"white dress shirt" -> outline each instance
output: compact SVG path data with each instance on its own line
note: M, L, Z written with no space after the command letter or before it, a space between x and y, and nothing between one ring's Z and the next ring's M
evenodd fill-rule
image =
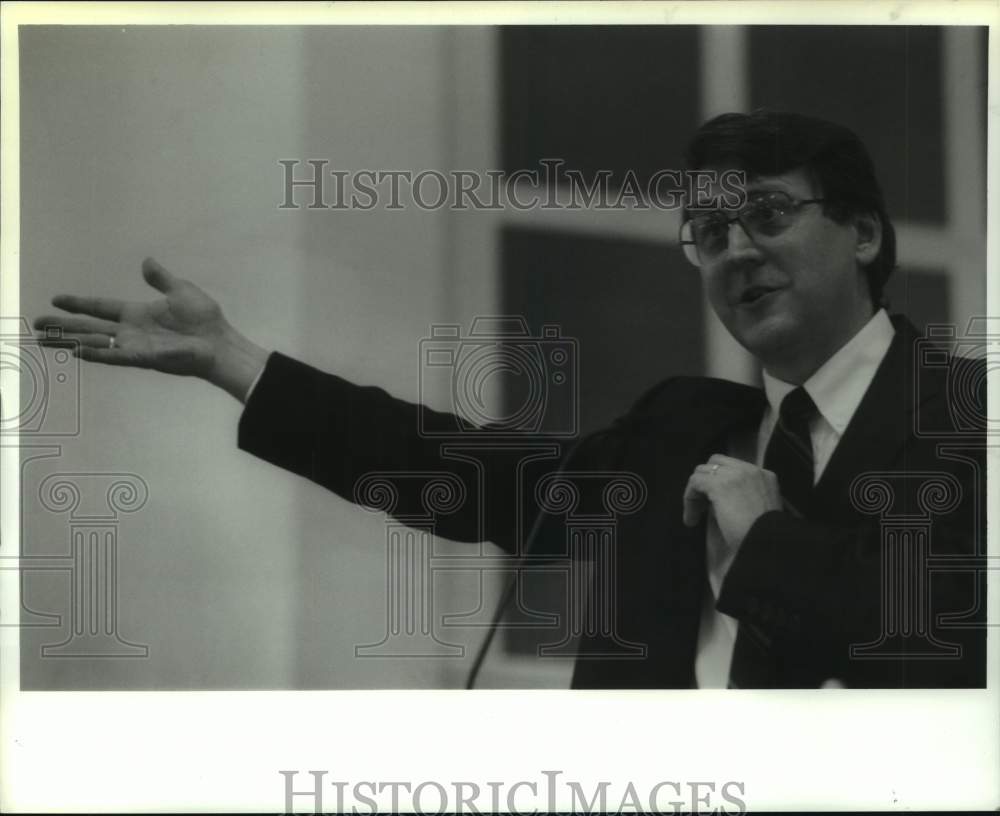
M892 323L884 310L879 310L861 330L817 370L803 385L819 410L809 424L814 462L814 484L819 480L837 445L859 405L888 349L894 334ZM737 631L737 620L716 610L715 605L725 576L736 554L724 541L714 518L710 514L706 536L706 563L711 593L706 593L701 618L695 667L696 682L699 688L726 688ZM781 401L795 386L763 372L763 381L768 404L757 433L731 440L729 455L762 465L767 445L776 423Z
M257 373L253 379L243 399L244 405L248 402L253 392L256 388L266 368L266 362Z

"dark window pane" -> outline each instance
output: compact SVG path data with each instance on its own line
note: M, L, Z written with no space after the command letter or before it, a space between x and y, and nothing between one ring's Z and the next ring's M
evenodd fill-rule
M580 427L585 432L601 427L625 412L645 390L668 376L704 374L704 352L701 287L698 271L687 265L676 248L661 243L572 233L508 228L502 237L503 312L525 316L532 333L537 335L545 324L557 324L563 335L578 340Z
M923 334L927 325L946 323L951 320L950 295L950 286L948 277L944 272L927 270L907 270L897 269L890 278L885 291L890 303L889 313L903 313L914 323L919 333Z
M699 121L699 82L697 28L688 26L516 26L503 28L501 36L503 163L506 170L535 169L542 158L563 158L567 168L581 171L588 179L600 169L610 170L619 184L630 168L641 185L658 169L676 167L687 141Z
M765 106L786 109L829 119L853 128L869 148L887 199L890 215L895 219L943 223L945 218L942 89L942 32L938 27L842 26L754 26L749 33L751 107Z

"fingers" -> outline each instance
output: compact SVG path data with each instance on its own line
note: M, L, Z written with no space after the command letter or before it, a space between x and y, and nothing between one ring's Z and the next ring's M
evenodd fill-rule
M707 481L711 476L699 470L705 465L699 465L688 481L683 497L684 508L683 513L683 521L686 526L692 527L697 525L708 508L710 504Z
M97 334L76 335L74 338L81 348L109 349L111 345L110 340L113 335Z
M52 305L71 313L83 314L100 319L120 321L125 302L119 299L100 297L87 297L65 294L59 294L52 299ZM160 292L166 293L177 287L179 280L152 258L146 258L142 264L142 273L145 280Z
M110 335L104 334L74 334L48 338L39 338L39 345L51 348L65 348L76 349L81 347L96 348L110 348Z
M133 356L122 350L117 348L112 349L107 347L106 340L104 346L100 348L82 346L74 351L74 355L86 361L95 362L111 365L130 366L138 365Z
M162 293L168 293L177 286L180 280L163 267L151 257L147 257L142 263L142 274L147 283L148 283Z
M740 459L720 454L713 454L705 465L700 465L695 469L723 476L733 477L741 475L745 477L755 474L762 474L765 480L771 484L777 484L777 477L775 473L758 466L753 463Z
M767 470L747 461L720 454L714 454L709 459L707 463L699 466L695 469L722 475L732 476L742 474L746 476L751 474L760 473L769 484L777 485L777 477L774 472ZM724 469L727 473L723 474Z
M709 503L705 499L691 498L685 498L684 502L683 521L686 527L696 527L700 522L702 517L708 508Z
M37 338L40 345L55 348L69 348L73 356L89 362L96 362L110 365L146 367L132 349L124 349L119 345L112 346L111 339L116 337L114 329L108 332L96 332L92 333L80 332L47 336L41 336ZM42 319L35 322L37 328Z
M63 334L98 334L113 335L120 329L119 324L110 321L98 319L91 317L69 317L65 315L44 315L35 319L33 325L35 329L53 334L53 330L57 330ZM59 339L50 337L41 337L40 340Z
M726 467L733 467L741 469L750 468L756 469L756 466L751 463L741 459L717 453L712 455L708 460L706 464L709 466L719 465L719 468Z
M123 301L111 298L84 297L72 295L61 294L56 296L52 300L53 305L68 312L88 315L98 318L116 321L120 319L124 305Z
M713 490L719 486L723 477L720 471L725 467L735 464L744 465L748 464L740 460L718 454L712 456L707 463L697 465L689 478L684 494L684 503L683 520L686 526L692 527L697 525L706 511L711 506Z

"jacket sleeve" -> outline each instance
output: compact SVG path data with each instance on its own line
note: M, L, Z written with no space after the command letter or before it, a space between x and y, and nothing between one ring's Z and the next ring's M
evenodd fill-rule
M307 478L351 500L358 473L380 470L433 469L440 461L437 442L419 435L417 405L393 398L380 388L359 386L276 352L271 354L263 372L241 415L238 432L238 447L273 464ZM434 422L433 412L427 412Z
M311 480L347 500L364 504L364 497L358 494L359 480L370 474L384 474L393 485L396 496L391 507L381 508L402 520L418 518L427 513L427 482L435 474L443 474L452 486L457 482L460 501L437 516L435 532L456 541L490 541L514 553L537 515L533 486L541 474L557 470L567 442L540 435L522 437L494 447L477 461L448 453L447 447L478 441L455 431L459 424L455 416L392 397L380 388L359 386L279 353L272 354L239 419L238 447L273 464ZM517 455L527 450L531 461L513 475ZM588 458L582 454L594 444L577 445L574 461Z
M913 541L901 542L897 553L907 550L911 557L896 558L878 522L865 522L849 527L832 527L792 516L780 510L763 514L750 529L724 581L716 608L765 632L778 662L803 664L816 684L828 678L855 678L849 685L929 687L973 687L985 684L985 569L975 569L977 548L985 548L985 528L977 529L972 512L962 512L930 529L931 552L938 563L948 558L965 564L965 569L934 569L913 556ZM946 623L944 616L963 619Z

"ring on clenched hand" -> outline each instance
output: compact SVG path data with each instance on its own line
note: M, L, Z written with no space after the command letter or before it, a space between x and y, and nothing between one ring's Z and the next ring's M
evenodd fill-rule
M713 476L718 470L719 470L720 466L718 463L712 464L712 468L711 472Z
M114 336L110 336L109 339L109 343L108 348L110 349L114 349L116 345L116 340Z

